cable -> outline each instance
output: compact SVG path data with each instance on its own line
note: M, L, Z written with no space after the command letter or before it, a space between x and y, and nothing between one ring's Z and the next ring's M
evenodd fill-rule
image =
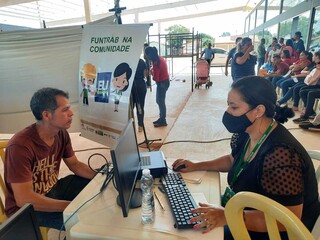
M94 150L102 150L100 149L105 150L111 149L108 147L97 147L95 148L90 148L78 150L74 150L74 152L80 152Z
M96 197L102 192L100 190L98 193L86 201L73 212L62 225L59 231L59 234L58 239L60 239L61 231L62 233L64 226L65 228L65 225L79 210L85 205Z
M108 185L113 178L113 169L111 169L110 172L107 172L106 179L101 187L99 192L92 197L86 201L75 210L67 219L63 224L60 229L59 231L59 235L58 239L60 239L61 232L65 226L68 221L84 206L89 202L92 200L105 190Z
M105 156L99 153L95 153L91 155L88 159L88 165L91 170L97 173L103 173L101 174L107 173L109 172L109 168L112 164L108 162L108 161ZM93 169L90 164L90 161L92 157L95 157L93 156L98 156L102 157L105 161L106 163L103 165L98 169Z
M174 143L185 142L200 143L213 143L223 141L229 140L232 138L224 138L220 139L207 141L193 140L183 140L171 141L163 143L163 145Z

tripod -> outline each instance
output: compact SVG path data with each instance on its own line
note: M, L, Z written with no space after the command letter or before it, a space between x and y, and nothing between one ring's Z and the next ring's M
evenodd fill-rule
M115 0L115 6L113 9L109 9L109 11L114 11L115 13L116 20L118 24L122 24L121 15L122 10L123 10L127 9L124 7L120 7L119 2L121 1L119 0ZM140 100L137 88L136 85L138 84L133 84L133 90L135 93L135 99L137 110L137 116L138 118L138 114L143 114L142 117L144 114L144 110L142 109ZM151 151L150 147L150 143L151 144L156 141L160 141L163 139L158 139L148 140L146 132L144 123L142 120L142 126L145 140L141 143L138 144L139 146L143 144L146 144L149 151ZM131 105L130 103L132 118L134 115L134 111L133 113L134 105L134 104L131 96ZM137 70L139 66L139 64L138 63Z

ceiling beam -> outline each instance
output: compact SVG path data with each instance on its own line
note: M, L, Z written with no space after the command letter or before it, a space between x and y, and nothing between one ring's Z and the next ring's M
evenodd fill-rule
M0 7L6 7L8 6L21 4L33 2L36 0L1 0L0 3Z
M246 9L244 5L243 7L239 7L233 8L225 9L214 11L203 12L194 14L190 14L182 16L172 17L166 18L156 19L145 21L140 21L140 23L146 23L146 22L150 23L150 22L154 23L167 22L171 21L182 20L190 18L195 18L199 17L210 16L228 13L240 11L246 11Z

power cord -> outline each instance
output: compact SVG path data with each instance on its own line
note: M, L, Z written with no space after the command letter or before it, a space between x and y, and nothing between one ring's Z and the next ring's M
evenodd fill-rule
M184 142L199 143L213 143L223 141L229 140L232 138L228 137L230 138L225 138L214 140L207 141L193 140L181 140L171 141L163 143L163 145L175 143Z
M97 173L101 173L104 174L109 172L109 169L112 164L107 160L105 156L99 153L95 153L91 155L88 159L88 165L91 170ZM104 163L100 168L96 169L93 169L90 163L91 163L91 159L96 156L102 157L105 161L105 165Z
M102 155L98 153L91 155L88 160L88 166L92 156L99 155L100 155L105 159L107 163L102 166L98 171L94 170L90 167L92 170L98 173L105 174L106 176L106 178L101 187L99 192L92 197L86 201L73 212L67 219L60 228L59 235L58 239L60 239L60 236L63 229L64 229L67 222L84 206L89 202L92 200L105 190L108 185L113 178L114 174L113 173L113 169L112 167L110 171L109 168L109 167L113 165L110 163L108 163L107 159Z

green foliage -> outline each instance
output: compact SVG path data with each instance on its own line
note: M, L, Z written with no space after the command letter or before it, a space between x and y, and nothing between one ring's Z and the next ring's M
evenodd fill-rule
M171 26L164 30L168 31L169 34L175 34L186 33L190 33L190 30L187 28L181 25L176 25L178 24Z
M199 34L202 40L202 47L204 47L208 46L209 42L210 43L214 45L215 40L216 39L211 36L204 33L201 33Z
M191 33L189 29L181 25L175 25L171 26L164 30L168 31L167 42L167 43L170 47L171 48L179 49L182 48L183 44L184 37L183 34L187 34Z

